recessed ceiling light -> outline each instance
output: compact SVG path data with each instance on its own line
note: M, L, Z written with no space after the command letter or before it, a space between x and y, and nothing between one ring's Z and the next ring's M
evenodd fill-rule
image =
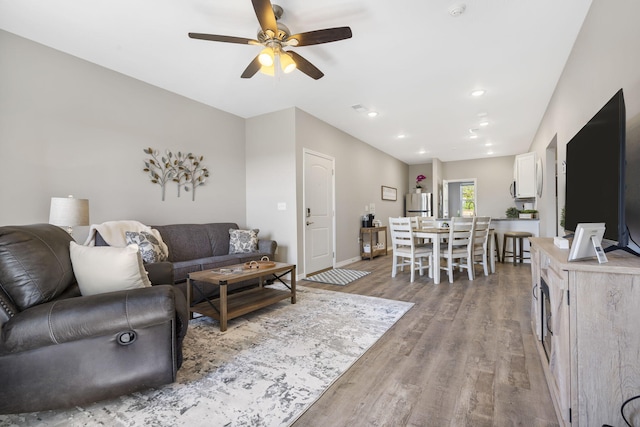
M378 114L379 113L375 111L371 111L366 114L370 117L376 117Z
M484 145L487 147L489 147L493 145L491 142L489 142Z
M481 89L479 89L471 92L471 95L475 97L477 97L481 96L485 94L485 90Z
M400 133L402 134L398 134L397 137L399 139L401 139L406 138L406 134Z
M493 155L494 154L493 151L489 151L488 153L487 151L487 155Z
M488 126L489 124L489 122L487 120L483 120L478 124L482 127Z
M473 134L477 132L478 130L479 132L479 128L471 128L470 127L469 132Z
M477 134L473 134L468 138L473 139L477 139L478 137L478 135Z
M423 149L422 149L418 151L419 152L417 153L422 155L428 153L428 151Z
M483 118L481 117L485 117L489 114L485 112L481 112L477 114L477 116Z

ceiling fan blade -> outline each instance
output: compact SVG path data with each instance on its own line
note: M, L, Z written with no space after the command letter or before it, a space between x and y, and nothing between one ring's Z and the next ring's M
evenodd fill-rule
M247 67L244 71L241 76L241 78L250 78L254 75L260 70L261 66L260 62L259 61L259 55L253 59L253 60Z
M293 58L293 59L296 64L297 69L314 79L317 80L323 77L325 75L321 71L307 60L295 52L293 51L287 51Z
M252 44L250 45L261 44L256 40L246 38L229 36L218 35L197 33L188 33L189 37L195 39L223 42L231 43L244 44Z
M331 28L307 32L291 35L286 39L284 44L294 46L304 46L313 45L337 41L347 39L352 37L352 32L350 27L338 27L334 28Z
M277 32L277 27L276 18L270 0L251 0L258 20L263 31L266 33L267 30L271 30L275 35Z

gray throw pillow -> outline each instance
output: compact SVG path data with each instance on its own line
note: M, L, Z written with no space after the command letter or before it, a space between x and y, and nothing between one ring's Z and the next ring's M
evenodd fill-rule
M166 261L167 257L163 252L160 246L160 243L155 236L150 233L144 231L138 232L126 231L125 234L127 245L132 244L137 244L140 249L143 261L146 263L150 263Z
M242 230L234 229L229 229L230 239L229 254L258 252L258 237L259 229Z

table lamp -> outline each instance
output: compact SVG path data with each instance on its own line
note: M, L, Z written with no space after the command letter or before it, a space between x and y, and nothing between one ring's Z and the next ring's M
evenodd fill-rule
M70 195L67 197L51 197L49 223L55 225L65 228L67 232L71 235L73 234L73 226L89 226L89 204L88 199L77 199Z

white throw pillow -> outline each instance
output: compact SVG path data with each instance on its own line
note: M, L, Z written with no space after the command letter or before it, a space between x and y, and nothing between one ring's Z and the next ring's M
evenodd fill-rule
M122 248L106 246L97 247L80 245L74 242L70 242L70 255L74 273L82 295L90 295L129 289L133 289L152 286L144 269L142 259L137 245L133 244Z

